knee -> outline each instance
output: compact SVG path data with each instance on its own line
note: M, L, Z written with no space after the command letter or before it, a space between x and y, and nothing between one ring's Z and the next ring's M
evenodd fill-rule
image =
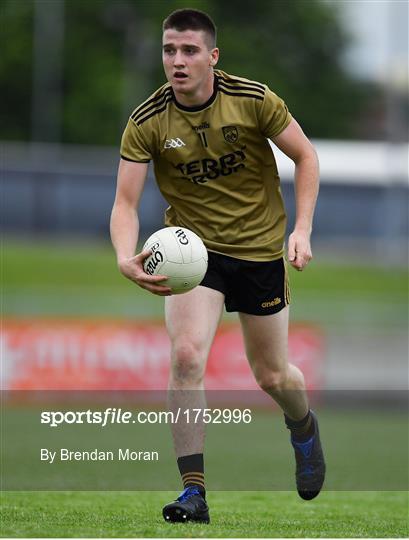
M257 378L257 382L261 389L267 393L272 394L278 392L284 388L287 379L287 375L285 371L271 371L260 374Z
M202 381L204 373L204 368L205 358L201 347L197 344L191 341L180 341L173 344L172 349L172 372L173 378L179 381L194 382L198 383Z

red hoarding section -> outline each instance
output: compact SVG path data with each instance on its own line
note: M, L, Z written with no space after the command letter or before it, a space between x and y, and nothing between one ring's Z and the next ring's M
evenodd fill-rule
M150 322L61 320L34 319L30 320L3 320L1 340L2 346L2 388L16 390L135 390L162 390L167 388L169 370L170 344L163 323ZM220 326L210 354L206 372L206 388L227 390L248 389L258 389L246 359L239 323L225 323ZM320 387L324 349L322 332L314 326L296 325L291 327L289 341L290 361L301 368L310 389Z

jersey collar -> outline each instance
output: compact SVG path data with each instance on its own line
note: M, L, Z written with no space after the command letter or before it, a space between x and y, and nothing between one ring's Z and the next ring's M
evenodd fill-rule
M217 96L218 86L218 80L216 76L214 76L214 79L213 92L211 96L204 104L192 107L188 107L181 104L177 101L174 93L172 88L172 90L173 98L177 108L178 108L186 112L196 112L201 111L205 109L211 105L215 100Z

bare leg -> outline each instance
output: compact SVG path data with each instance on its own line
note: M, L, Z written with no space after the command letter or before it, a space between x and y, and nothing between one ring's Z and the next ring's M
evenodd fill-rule
M240 315L247 353L250 364L260 387L276 401L287 416L286 423L291 431L291 442L295 452L296 466L296 480L297 490L301 498L308 500L315 498L321 490L325 477L325 463L320 440L316 416L312 413L308 414L309 409L305 386L304 377L298 368L288 363L288 320L289 310L287 306L277 314L266 316ZM301 426L305 431L294 432L295 423L305 419L305 424ZM293 428L288 424L293 420Z
M170 410L176 410L180 407L182 411L188 409L206 407L203 380L207 359L222 312L224 301L224 294L209 288L199 286L188 293L167 297L165 311L167 329L171 340L171 371L169 383L169 404ZM175 424L171 424L175 450L177 457L200 453L203 453L205 433L204 425L200 423L186 423L183 416L178 417L182 420Z
M263 316L259 316L239 313L247 355L249 362L259 386L273 398L287 416L294 420L299 420L305 417L308 412L308 402L303 374L296 366L288 363L288 328L289 308L287 307L276 314Z

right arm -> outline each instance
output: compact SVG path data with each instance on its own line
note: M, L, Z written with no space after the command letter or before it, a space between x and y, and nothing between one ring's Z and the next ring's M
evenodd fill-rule
M159 295L170 295L170 288L157 283L167 278L163 276L150 276L143 271L143 262L150 254L150 250L135 255L139 233L139 221L137 211L147 175L148 164L128 161L121 159L119 165L116 194L111 216L110 226L111 238L117 257L118 268L124 276L133 281L146 290Z

